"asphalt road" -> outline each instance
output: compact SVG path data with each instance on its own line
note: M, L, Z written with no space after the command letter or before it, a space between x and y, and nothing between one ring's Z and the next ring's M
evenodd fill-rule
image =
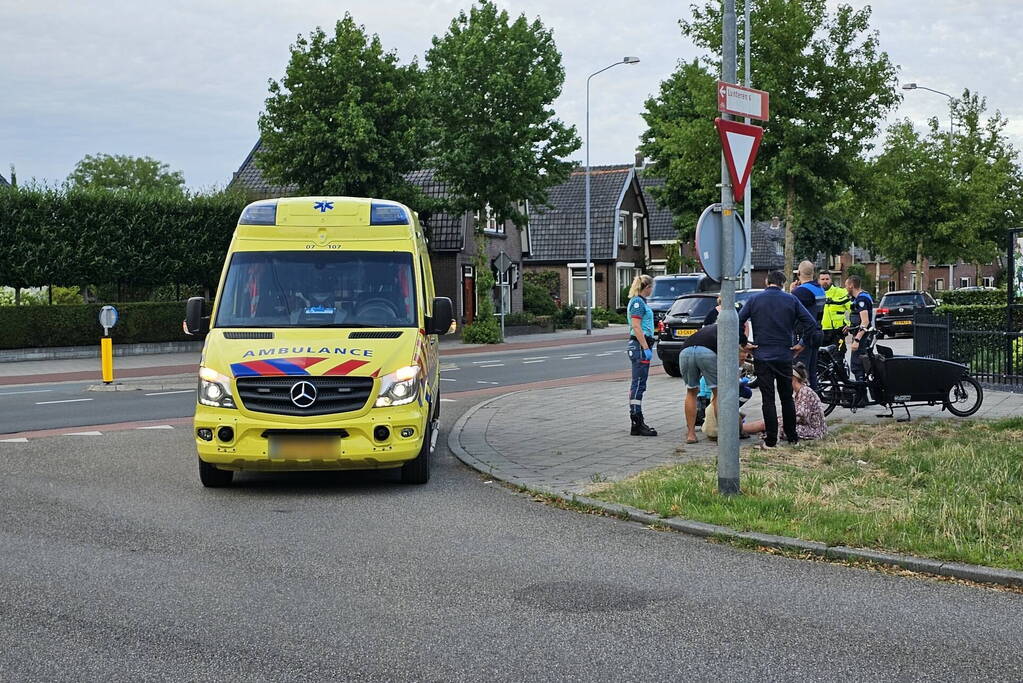
M79 427L131 421L146 421L192 416L195 405L194 377L186 376L166 387L118 392L90 391L91 381L5 387L0 387L0 434L68 427ZM621 340L529 350L485 352L441 357L442 396L493 387L510 386L545 380L629 370Z
M628 523L539 504L463 468L446 450L442 436L429 485L401 487L390 473L351 474L239 475L233 488L207 491L198 484L190 432L181 428L51 437L0 445L0 679L14 681L105 680L559 680L1020 680L1023 676L1023 596L750 552ZM466 396L446 405L444 423L449 426L474 400Z

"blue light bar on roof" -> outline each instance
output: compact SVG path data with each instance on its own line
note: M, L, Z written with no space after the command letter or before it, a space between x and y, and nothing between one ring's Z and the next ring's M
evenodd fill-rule
M240 225L276 225L276 215L277 201L270 202L260 202L251 204L244 209L239 220Z
M387 204L371 203L370 220L370 225L406 225L410 222L407 213L403 207Z

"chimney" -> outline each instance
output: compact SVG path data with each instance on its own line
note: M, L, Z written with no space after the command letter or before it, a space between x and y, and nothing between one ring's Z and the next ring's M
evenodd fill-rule
M776 216L773 216L772 219L771 227L775 229L780 228L780 217Z
M634 168L642 170L645 166L645 159L642 153L637 151L635 155L635 159Z

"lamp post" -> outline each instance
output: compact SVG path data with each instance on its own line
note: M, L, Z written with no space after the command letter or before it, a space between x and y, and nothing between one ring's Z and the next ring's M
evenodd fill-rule
M954 135L954 122L952 109L955 98L950 94L937 90L923 86L920 86L914 82L903 84L902 89L907 90L913 90L920 89L942 95L949 99L950 113L950 146Z
M640 61L638 57L627 56L620 60L589 75L586 81L586 95L585 144L586 148L585 171L585 249L586 271L586 302L585 319L586 335L592 335L593 274L592 270L591 247L590 184L590 169L589 154L590 150L589 137L589 103L590 81L593 77L620 64L634 64Z

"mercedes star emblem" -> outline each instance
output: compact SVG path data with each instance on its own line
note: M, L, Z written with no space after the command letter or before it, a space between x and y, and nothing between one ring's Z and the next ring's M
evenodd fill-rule
M294 384L291 388L290 393L290 397L293 404L300 408L307 408L313 405L317 397L317 392L315 387L309 382L305 381L301 381Z

